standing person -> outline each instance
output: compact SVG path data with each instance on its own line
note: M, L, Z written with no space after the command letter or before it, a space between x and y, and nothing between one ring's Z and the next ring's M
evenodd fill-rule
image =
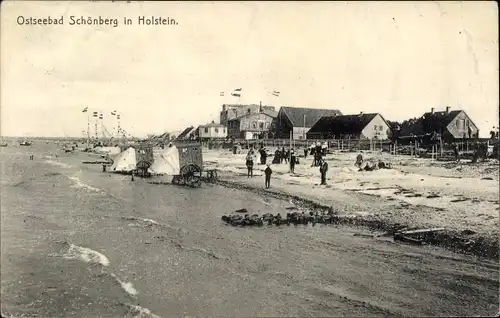
M272 171L269 164L267 164L267 166L264 172L265 172L265 187L268 188L270 187L270 182Z
M356 158L356 161L355 166L359 168L361 168L361 166L363 162L363 157L362 152L358 154Z
M457 160L458 162L459 158L459 149L457 144L455 143L453 143L453 149L455 156L455 160Z
M321 185L326 185L326 174L328 170L328 165L326 161L327 160L322 160L320 164L321 181Z
M294 173L294 170L296 162L296 157L293 149L291 149L290 152L290 172L293 173Z
M249 151L246 158L247 173L247 177L253 177L253 158L252 153L253 152Z
M327 142L323 142L323 144L321 146L321 150L322 156L326 156L327 151L328 147L328 146Z
M307 158L308 153L308 149L306 145L304 148L304 159Z
M262 148L262 150L261 157L262 155L261 161L262 161L261 163L265 165L266 163L267 165L267 152L265 148Z
M259 151L260 157L260 164L264 164L264 149L262 148L261 147Z

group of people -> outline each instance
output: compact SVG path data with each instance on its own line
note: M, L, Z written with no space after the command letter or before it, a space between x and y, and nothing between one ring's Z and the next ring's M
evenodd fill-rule
M275 215L268 213L261 216L257 214L250 215L246 213L244 216L236 215L222 216L221 219L228 224L234 226L262 226L266 223L268 225L277 225L275 226L284 225L307 225L311 222L313 226L318 223L323 224L331 224L337 221L333 211L332 211L319 213L320 212L310 212L307 214L304 212L301 213L297 212L287 213L286 217L282 217L279 212Z
M318 143L311 145L309 149L310 155L314 156L313 162L311 166L312 167L317 167L321 165L323 160L323 157L325 157L327 152L328 146L326 142L322 144L318 142ZM304 150L304 154L305 158L306 158L308 154L308 150L306 147Z
M290 173L295 173L295 166L299 161L293 148L286 151L284 147L281 149L276 149L272 163L275 164L279 164L284 161L289 162L290 168ZM320 168L321 180L321 185L326 185L326 174L328 170L328 163L322 158L326 154L326 150L321 150L321 144L319 150L314 149L315 159L319 158L314 164ZM260 155L260 164L268 166L264 169L265 181L265 187L269 189L272 172L273 172L270 166L267 162L267 150L262 146L259 151ZM248 179L253 177L254 160L255 154L254 150L250 149L247 154L246 159L247 175ZM306 147L305 158L307 155L307 149Z

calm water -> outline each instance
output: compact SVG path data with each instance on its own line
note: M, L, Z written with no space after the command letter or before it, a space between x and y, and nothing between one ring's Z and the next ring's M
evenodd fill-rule
M498 311L499 266L494 263L466 257L435 248L398 245L387 239L374 239L352 236L362 230L335 226L232 228L221 223L220 217L242 207L256 213L286 213L290 203L258 196L250 193L207 185L199 189L152 185L138 179L132 183L128 177L103 173L100 165L83 165L80 161L90 159L87 154L64 154L53 145L35 145L31 147L1 147L1 306L3 314L34 317L104 317L163 316L386 316L491 315ZM35 160L29 161L29 154L35 154Z

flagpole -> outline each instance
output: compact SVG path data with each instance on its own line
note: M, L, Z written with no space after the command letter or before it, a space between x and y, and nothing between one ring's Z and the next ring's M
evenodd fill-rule
M87 112L87 146L91 145L90 144L90 117L88 113L88 109Z
M98 116L96 116L95 123L95 137L97 143L98 140Z

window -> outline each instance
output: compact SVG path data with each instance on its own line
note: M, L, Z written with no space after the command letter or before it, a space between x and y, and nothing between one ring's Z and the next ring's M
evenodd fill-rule
M465 119L460 119L458 120L457 121L457 128L460 129L465 129L466 127Z
M262 129L264 129L264 123L262 122L259 123L259 128Z
M257 123L255 120L253 123L252 121L252 126L254 129L257 128Z
M223 134L226 133L226 128L223 128Z
M265 128L268 129L269 127L269 122L266 122L265 124Z
M215 132L216 134L220 131L219 130L218 128L215 128Z
M205 133L208 133L208 127L205 127L204 130Z

